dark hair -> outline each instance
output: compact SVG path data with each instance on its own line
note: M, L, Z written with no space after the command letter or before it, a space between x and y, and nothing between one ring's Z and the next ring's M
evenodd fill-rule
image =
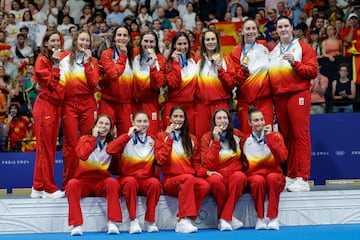
M237 151L237 148L235 140L233 134L234 132L233 127L231 123L231 118L230 114L227 109L221 108L219 108L215 110L212 116L211 123L211 132L213 131L216 126L215 119L216 121L216 114L222 111L225 112L228 118L229 122L228 127L226 130L226 134L225 136L229 143L230 148L235 152Z
M49 59L52 59L51 54L52 56L52 51L47 47L45 45L46 42L48 42L50 37L55 34L59 35L60 38L60 33L58 31L54 30L48 30L44 35L41 46L40 47L40 53L42 54Z
M192 157L194 153L194 151L191 138L190 136L190 132L189 125L186 113L183 107L179 106L173 106L175 107L171 108L169 116L171 119L172 114L177 110L181 110L184 114L184 122L180 130L181 140L185 153L188 157Z
M154 49L156 54L159 54L160 52L159 47L158 38L157 34L153 31L151 30L147 30L149 31L146 31L141 34L140 43L140 63L142 60L142 58L144 54L145 53L143 48L141 47L141 43L144 37L144 36L149 35L150 35L154 36L155 40L155 44L156 44Z
M251 117L253 113L262 112L254 106L249 106L248 111L248 120L251 121Z
M21 114L21 112L20 103L16 102L17 103L11 103L8 110L9 114L11 112L11 108L14 106L16 107L17 111L16 116L15 114L15 118L20 118Z
M172 53L176 50L176 41L181 37L185 37L188 43L188 49L186 53L186 57L189 58L190 58L190 49L191 51L190 41L188 35L184 32L177 32L175 36L172 38L171 49L170 53L168 58L169 62L172 62L172 56L171 58Z
M111 133L113 126L112 120L110 116L106 114L100 114L96 119L90 131L89 135L92 135L92 130L95 126L101 117L105 117L109 119L110 123L110 130L108 134L106 135L105 142L109 143L109 142L113 140L113 137Z
M216 32L212 30L205 30L207 31L203 32L201 40L201 46L200 50L201 50L200 68L199 73L202 70L206 61L204 54L208 53L207 52L205 45L205 35L208 33L214 33L216 37L217 42L217 46L216 51L217 52L221 54L222 53L221 48L220 40L218 35L217 32Z
M32 14L30 10L25 10L23 14L22 20L25 21L26 21L25 18L25 13L29 13L30 15L30 21L33 21L34 20Z
M111 46L114 47L115 38L117 30L121 28L125 29L127 31L129 39L129 41L126 47L127 49L127 56L129 64L132 69L133 65L133 46L131 36L131 32L129 28L125 25L120 25L122 26L118 26L114 29L113 33Z
M288 20L288 21L292 27L293 25L293 24L290 18L284 15L280 16L276 21L275 24L277 26L278 21L285 19Z

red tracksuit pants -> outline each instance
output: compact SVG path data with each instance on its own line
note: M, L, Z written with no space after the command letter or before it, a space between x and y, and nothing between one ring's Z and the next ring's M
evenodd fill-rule
M217 205L218 212L217 210L218 217L228 221L232 221L232 218L235 207L239 199L245 190L247 180L246 176L243 172L237 171L227 177L222 177L216 174L213 174L205 179L210 183L211 189L211 193Z
M110 116L112 120L113 124L113 126L116 126L117 132L117 136L120 136L122 134L127 133L129 129L132 125L132 118L135 111L134 107L132 103L121 103L110 101L105 99L101 99L99 102L99 114L106 114Z
M167 102L166 103L165 108L163 116L164 116L163 120L164 124L164 129L166 129L166 127L170 125L170 112L172 108L176 106L180 106L184 108L186 112L186 115L188 120L190 131L190 133L195 135L195 106L193 102L189 103L185 102L173 102L169 101Z
M124 198L128 209L130 219L135 219L136 217L137 194L141 195L146 197L147 201L146 202L146 206L145 221L151 222L155 222L155 216L156 208L161 192L161 185L159 179L154 177L146 179L137 179L131 176L124 177L119 177L118 180L120 184L121 194Z
M189 174L183 174L174 177L168 178L164 178L163 186L165 194L178 198L178 205L179 211L178 215L179 219L184 219L182 218L188 217L194 220L196 218L200 208L203 201L210 191L210 187L209 183L205 180L194 176Z
M74 177L79 161L77 157L75 152L75 148L81 135L85 135L89 133L92 127L97 116L97 107L95 99L93 95L85 95L87 96L69 97L65 98L63 105L62 112L63 136L64 134L63 149L63 159L64 163L63 178L62 188L64 189L68 181Z
M119 198L120 187L116 179L109 177L101 180L81 179L76 179L74 178L69 181L66 187L66 193L68 201L69 208L68 219L68 225L72 226L83 225L83 220L82 213L80 203L81 198L93 195L100 197L106 197L107 201L107 205L108 221L117 222L122 222L122 213Z
M264 207L266 192L268 195L268 203L267 218L277 218L278 214L278 209L280 197L280 194L283 190L285 186L285 177L280 173L270 173L265 177L260 175L256 175L250 176L248 178L250 193L253 199L258 218L264 218Z
M311 95L309 90L300 91L300 92L277 95L274 100L276 114L277 116L280 132L283 134L285 142L289 152L287 163L287 176L292 178L301 177L305 180L309 179L310 173L311 154L310 121Z
M274 106L272 98L263 98L261 99L254 101L256 102L250 103L238 102L237 107L237 114L240 126L240 130L245 134L251 134L252 130L252 129L248 122L249 122L248 113L248 109L250 106L254 106L263 113L265 122L265 125L269 124L273 125L274 119Z
M54 177L54 169L56 149L56 144L59 131L60 118L61 110L61 106L57 106L41 98L38 98L35 103L33 113L35 134L37 143L36 150L36 156L34 172L33 183L33 188L36 190L41 191L43 190L48 193L52 193L58 190Z
M220 100L215 102L213 102L207 104L199 101L195 103L195 110L196 114L195 119L195 135L199 138L197 139L201 139L202 135L209 131L210 131L211 126L211 118L215 110L222 108L229 110L229 108L228 99L224 100ZM228 120L231 121L231 119Z

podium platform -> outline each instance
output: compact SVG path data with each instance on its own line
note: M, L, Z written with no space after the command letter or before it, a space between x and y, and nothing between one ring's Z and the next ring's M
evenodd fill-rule
M344 187L314 186L310 192L283 192L281 195L279 213L280 226L312 225L333 224L360 224L360 186ZM7 195L0 195L0 234L42 233L69 232L71 228L67 225L68 207L66 198L53 200L51 199L32 199L27 195L5 194ZM107 210L105 198L91 197L82 199L81 203L84 219L83 231L91 232L106 231L106 216ZM157 224L161 230L165 230L174 229L177 220L176 216L177 212L177 198L162 195L157 206L156 217ZM212 197L207 197L203 204L198 217L193 223L202 229L207 228L216 228L217 224L216 205ZM249 194L244 194L237 204L234 215L245 223L245 227L254 227L256 222L256 215L252 199ZM128 212L123 198L120 199L123 212L123 222L119 226L121 231L128 231L129 225ZM138 196L137 215L143 228L144 216L145 213L144 208L146 199Z

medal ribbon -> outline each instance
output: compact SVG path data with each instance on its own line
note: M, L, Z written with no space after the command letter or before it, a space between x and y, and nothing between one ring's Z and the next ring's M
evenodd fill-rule
M293 43L294 39L295 38L292 38L289 44L285 50L283 52L283 46L281 42L280 43L280 55L282 55L282 54L287 52L291 47Z
M256 42L257 41L255 41L251 43L249 48L246 48L244 45L244 48L242 52L243 56L243 58L247 57L248 52L253 48Z

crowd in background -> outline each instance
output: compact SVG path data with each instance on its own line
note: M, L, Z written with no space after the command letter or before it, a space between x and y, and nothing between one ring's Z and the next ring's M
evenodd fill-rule
M185 32L190 39L192 56L201 56L200 42L205 29L215 29L216 22L241 22L249 18L255 19L259 27L258 39L266 40L270 50L280 41L274 24L279 16L286 16L292 19L294 27L294 36L310 44L316 52L321 68L317 77L311 81L312 113L359 111L356 90L358 86L354 84L352 72L352 57L360 53L360 29L358 17L360 5L351 0L315 0L307 1L303 0L273 1L251 0L146 0L96 1L72 0L64 1L58 0L14 1L4 0L0 2L0 138L2 144L2 151L33 151L34 143L32 109L40 89L32 78L34 63L38 55L42 37L46 30L57 30L61 33L62 51L71 50L73 38L79 30L86 30L92 34L93 40L91 49L93 57L100 59L102 52L111 46L113 31L118 26L125 25L129 27L134 49L139 47L141 33L151 29L157 34L159 51L167 59L171 51L171 41L177 32ZM350 92L342 91L344 85L350 85ZM62 134L60 130L58 145L61 145ZM15 140L9 144L5 141L10 138Z

